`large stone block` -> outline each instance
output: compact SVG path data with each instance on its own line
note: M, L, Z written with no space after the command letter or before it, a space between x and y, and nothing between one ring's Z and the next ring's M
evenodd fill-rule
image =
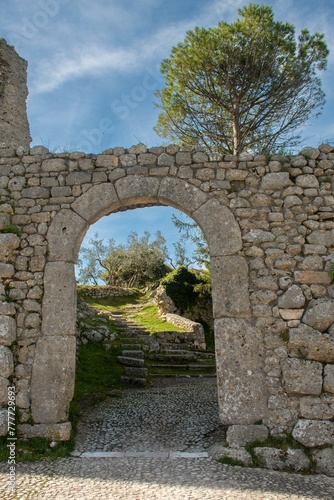
M334 365L326 365L324 369L324 391L334 394Z
M67 420L69 404L73 396L75 375L75 364L76 340L74 336L49 336L40 338L37 343L32 374L31 391L31 401L32 417L35 423L59 423Z
M227 317L232 317L237 318L250 316L250 303L248 287L248 268L246 260L242 256L236 255L237 256L211 257L211 272L213 296L213 312L214 318Z
M193 214L193 218L200 226L208 243L211 257L216 256L227 255L234 254L242 248L242 241L240 228L233 215L229 209L218 202L218 200L212 199L205 203L197 210Z
M6 378L10 377L12 375L14 368L13 355L10 349L9 348L2 345L0 345L0 376Z
M16 324L15 319L9 316L0 316L0 344L8 346L10 346L16 338Z
M227 442L232 448L236 448L243 447L248 443L250 443L254 441L263 442L267 439L268 435L268 428L263 425L231 425L228 429L226 438Z
M3 409L0 408L0 436L4 436L7 434L8 430L8 414L7 410Z
M292 285L283 295L279 297L278 304L278 308L291 309L297 309L303 307L305 303L305 297L301 288L296 285Z
M261 459L264 463L264 467L273 470L284 470L286 469L290 471L292 470L298 472L305 471L309 468L310 464L309 460L306 455L302 450L289 448L287 450L283 450L275 448L262 447L253 448L255 455Z
M153 203L158 201L158 191L160 183L160 180L156 178L150 178L137 175L129 175L116 181L115 185L118 197L122 205L128 206L149 203Z
M232 448L226 447L224 444L216 443L211 446L208 450L209 455L216 460L227 457L232 459L241 462L244 466L249 467L253 464L251 455L245 449L241 448Z
M266 416L268 412L267 406L268 394L263 367L265 351L262 332L248 321L241 319L224 318L215 320L216 349L218 394L221 421L225 424L243 425L254 424Z
M322 364L314 361L310 361L292 358L288 358L282 362L282 372L285 389L289 394L308 395L320 395L322 388Z
M299 420L293 430L292 435L295 440L299 442L303 445L310 448L331 444L329 445L334 445L334 422L325 420L323 421L306 419L304 420Z
M325 332L331 325L334 321L334 300L325 298L317 299L311 301L302 319L302 321L313 328L322 332Z
M18 236L12 233L3 233L5 234L0 234L0 261L3 262L7 262L8 260L13 261L14 259L15 250L19 247L20 243L20 240Z
M44 293L42 305L42 331L43 335L75 335L76 311L76 286L74 268L73 264L66 262L50 262L46 265L44 277Z
M71 422L65 422L58 424L38 424L32 425L26 424L22 424L18 426L18 432L19 436L26 438L30 438L37 437L45 438L49 440L62 441L66 441L70 439L71 429Z
M334 476L334 448L326 448L324 449L315 451L313 456L316 461L316 469L317 473L326 474L324 475Z
M206 202L208 198L206 194L198 188L181 179L175 178L166 178L161 181L161 186L159 192L159 199L163 205L170 205L190 215L202 205Z
M0 376L0 406L6 406L8 403L8 391L9 381L7 378Z
M308 359L318 361L331 363L334 362L334 339L332 336L324 334L304 324L300 324L298 327L290 329L289 336L289 342L288 344L290 355L295 357L302 356Z
M72 205L72 207L80 216L91 224L95 222L103 216L109 214L121 206L117 196L115 189L112 183L104 183L92 187L78 198Z
M261 190L276 191L280 190L288 186L292 186L293 184L291 180L288 172L280 172L276 173L269 173L263 177L260 188Z
M88 226L88 222L73 211L64 209L57 213L51 224L47 236L49 247L49 260L56 261L76 262L81 243Z
M332 419L334 415L334 395L322 394L321 396L316 398L310 396L301 398L300 403L300 416L307 419L317 420L321 420Z

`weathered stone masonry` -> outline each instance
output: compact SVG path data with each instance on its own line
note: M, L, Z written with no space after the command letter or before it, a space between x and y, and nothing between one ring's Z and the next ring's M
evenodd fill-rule
M0 230L13 231L17 225L22 234L0 233L0 364L1 434L6 432L7 384L15 384L20 418L19 433L28 436L45 436L63 440L69 438L68 407L73 395L75 363L76 290L74 268L81 242L90 224L107 214L140 206L167 205L180 209L194 219L204 232L210 249L215 327L218 388L221 421L229 426L228 441L231 447L239 447L243 436L292 433L296 440L313 450L319 462L334 459L334 291L328 273L334 250L334 148L327 145L304 149L301 154L293 157L209 154L200 149L174 146L149 148L139 144L127 150L118 147L97 155L78 153L51 154L41 145L28 150L23 147L0 149Z

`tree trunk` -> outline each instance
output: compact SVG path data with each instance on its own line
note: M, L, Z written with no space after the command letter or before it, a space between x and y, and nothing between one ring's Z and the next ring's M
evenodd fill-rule
M233 118L233 148L234 150L232 154L237 155L241 153L240 148L240 121L239 106L237 102L236 101L233 105L233 111L234 109Z

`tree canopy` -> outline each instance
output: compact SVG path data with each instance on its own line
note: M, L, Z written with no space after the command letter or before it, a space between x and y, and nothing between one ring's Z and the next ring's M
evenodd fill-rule
M85 284L90 283L99 284L99 280L103 280L107 285L112 286L141 287L154 280L157 280L162 277L170 270L165 264L167 256L167 251L166 242L159 230L155 235L155 240L150 241L151 234L146 231L140 238L136 232L131 232L128 237L126 244L116 244L114 240L110 239L107 244L95 234L89 241L90 247L81 249L78 265L78 281Z
M318 73L326 68L328 52L323 34L316 33L312 36L307 29L302 30L297 40L294 25L274 20L273 7L251 3L238 10L240 17L234 23L220 22L217 27L207 29L197 27L192 31L188 31L185 41L172 48L170 57L161 62L161 71L165 79L165 87L156 94L159 100L157 106L161 109L155 131L161 136L180 143L202 146L211 151L233 154L239 154L244 151L270 152L293 147L301 142L298 130L308 119L319 114L325 100Z

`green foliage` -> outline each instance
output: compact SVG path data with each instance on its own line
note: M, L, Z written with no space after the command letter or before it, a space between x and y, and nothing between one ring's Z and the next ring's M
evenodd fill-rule
M226 465L235 466L244 466L244 463L240 460L236 459L226 456L219 458L217 461L222 464Z
M158 307L154 304L150 304L137 311L136 313L130 314L130 318L140 325L146 328L149 332L153 334L159 332L175 331L182 332L186 330L173 324L167 322L159 318Z
M124 310L129 305L135 305L147 301L147 296L139 291L135 291L132 295L120 296L114 296L94 298L87 296L86 295L85 300L89 306L99 309L104 310L110 311L115 310Z
M58 458L68 457L70 452L74 449L74 445L73 441L61 442L57 442L51 449L50 445L51 441L45 438L36 437L27 439L19 438L16 442L16 462L26 462L39 460L47 458L51 460L54 460ZM9 455L8 456L7 437L0 437L0 462L7 462Z
M282 341L283 340L285 342L289 342L290 338L289 334L289 330L288 328L283 330L282 330L279 335Z
M78 264L78 281L85 284L92 283L97 285L101 279L109 286L142 287L153 281L157 280L164 276L169 270L165 264L167 256L167 251L166 242L161 233L157 230L155 240L150 241L151 235L146 230L140 238L136 232L131 232L128 237L126 244L116 244L114 240L110 239L106 245L102 239L99 239L97 233L89 242L90 247L81 249Z
M316 33L312 35L304 28L296 40L295 29L292 24L275 21L272 6L251 4L238 10L240 18L230 24L222 20L217 27L208 29L196 27L193 31L188 31L184 41L173 47L169 58L162 62L161 71L165 78L165 87L156 93L158 100L157 106L161 110L155 130L161 136L183 144L200 145L212 151L235 154L248 150L260 153L283 149L288 145L292 148L301 141L295 131L312 116L317 116L316 110L321 109L325 101L318 72L326 69L328 50L322 34Z
M3 233L12 233L18 235L16 236L21 236L22 232L21 228L15 225L10 223L11 224L7 224L0 232Z
M117 360L117 356L121 354L121 347L106 350L101 345L89 342L88 344L80 347L76 375L76 379L74 401L79 404L82 400L96 403L105 399L108 395L112 386L118 384L120 378L123 374L124 370Z
M186 221L182 221L173 213L171 218L173 223L178 230L182 237L182 242L178 242L174 245L178 266L188 267L190 265L195 263L201 267L205 266L208 270L210 263L210 259L208 246L203 233L198 225L188 217L186 216ZM186 255L186 239L195 245L195 250L190 260Z
M199 283L195 274L189 271L186 267L181 266L169 273L166 277L161 280L161 283L165 288L167 294L172 300L178 309L182 311L186 310L194 304L198 294L194 291L194 286Z
M334 282L334 262L333 260L330 264L330 268L328 272L328 274L333 284Z

